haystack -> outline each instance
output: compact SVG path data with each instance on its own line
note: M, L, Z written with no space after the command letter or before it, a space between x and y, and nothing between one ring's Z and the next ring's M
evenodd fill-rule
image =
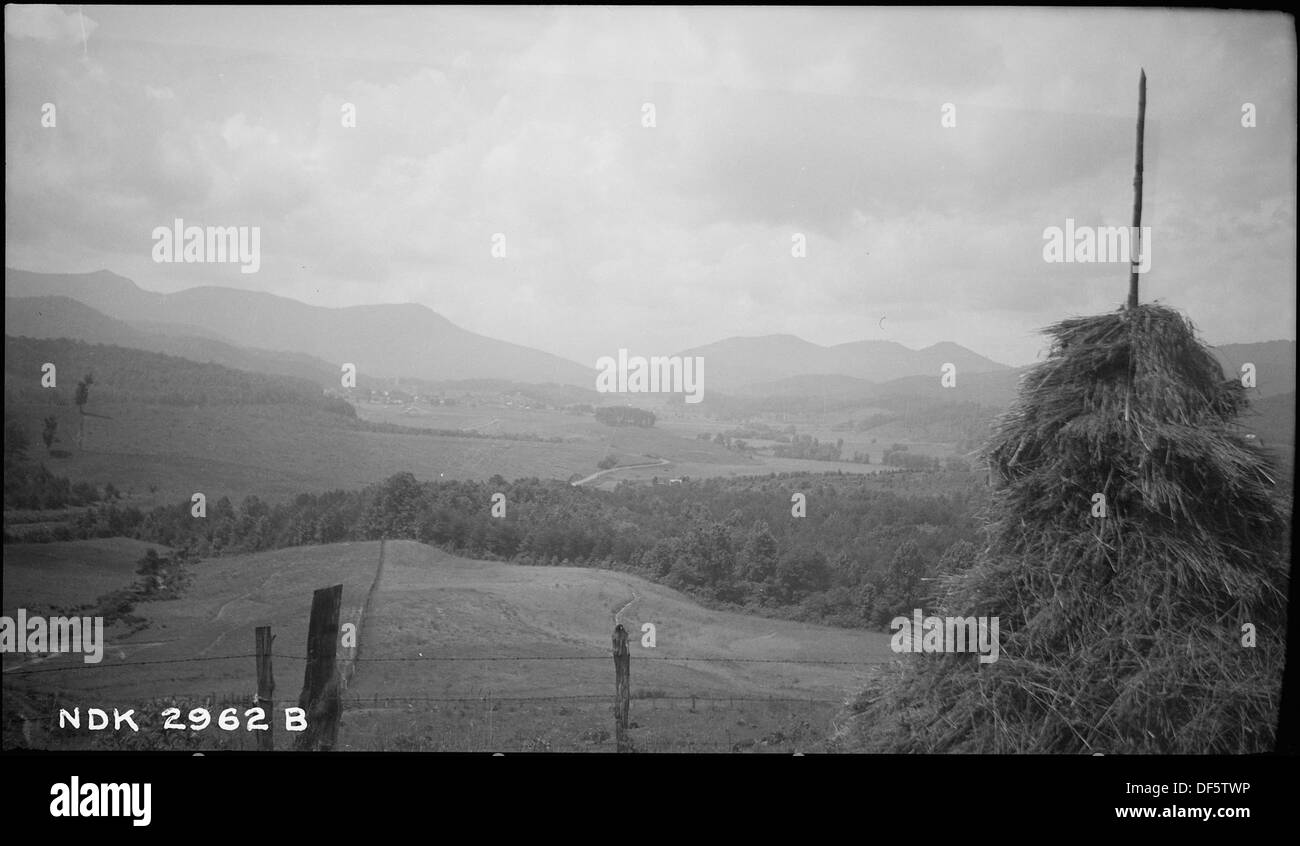
M1046 330L1054 341L1049 358L1024 376L1016 404L1000 420L984 451L995 486L987 547L971 569L948 578L943 591L943 614L1000 617L1000 660L980 665L972 654L910 655L880 673L851 706L852 716L836 741L853 752L1245 753L1271 750L1275 737L1284 657L1290 508L1269 458L1249 442L1234 422L1247 403L1244 387L1226 376L1187 320L1163 305L1142 305L1110 314L1066 320ZM1105 516L1097 516L1095 493L1105 496Z

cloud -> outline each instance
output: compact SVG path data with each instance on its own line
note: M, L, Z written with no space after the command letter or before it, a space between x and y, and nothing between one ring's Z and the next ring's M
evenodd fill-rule
M307 20L294 10L259 10L256 24L197 7L160 18L148 9L98 7L98 45L89 62L58 56L80 40L80 18L52 7L8 7L6 126L7 202L25 213L7 221L7 244L33 268L109 267L158 290L232 282L211 268L151 265L148 232L171 218L263 227L263 272L235 282L323 304L421 301L469 329L590 361L612 345L680 349L730 335L794 332L822 344L870 337L882 314L916 346L951 339L1012 362L1032 359L1035 330L1060 314L1111 309L1126 288L1123 268L1044 265L1041 231L1070 217L1084 225L1125 225L1130 206L1137 65L1149 74L1145 223L1154 227L1155 265L1142 291L1184 307L1221 336L1293 336L1295 265L1295 49L1277 20L1242 14L1106 11L712 8L335 9ZM43 129L36 116L47 100L59 106L59 128ZM1241 103L1258 106L1259 126L1240 127ZM794 232L808 236L808 258L789 255ZM508 258L491 257L491 236L506 234ZM657 126L643 127L641 105L655 103ZM956 104L957 126L940 125L946 102ZM1243 278L1227 308L1220 303L1229 280ZM356 107L355 127L340 120L345 103Z
M82 44L96 29L98 23L79 12L66 12L54 5L6 5L5 10L6 35L21 38L28 38L46 42L68 44Z

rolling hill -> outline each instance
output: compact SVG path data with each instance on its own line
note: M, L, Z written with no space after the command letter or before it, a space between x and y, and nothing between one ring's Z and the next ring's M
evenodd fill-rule
M64 296L84 304L114 319L196 328L191 335L215 334L231 344L258 349L292 352L329 362L334 370L343 362L355 363L359 371L379 376L407 376L432 380L484 378L591 386L595 378L593 369L531 348L499 341L464 330L424 306L412 304L370 305L333 309L314 306L271 294L219 287L197 287L170 294L147 292L128 279L106 271L81 274L45 274L5 268L5 298Z
M340 749L452 748L610 750L612 673L609 649L615 614L631 633L633 739L643 748L666 742L670 748L758 747L768 739L808 747L827 734L829 716L871 665L894 659L887 634L768 619L707 609L680 593L624 573L576 567L533 567L466 559L409 540L383 543L383 568L367 615L360 628L360 661L345 694ZM192 583L182 598L136 605L150 627L129 636L111 635L103 664L83 671L5 675L6 747L21 742L7 715L41 711L55 685L66 698L127 706L174 695L193 702L214 693L217 701L246 702L253 678L251 651L255 626L274 626L277 700L294 705L306 648L306 627L313 589L342 582L346 620L361 606L375 576L382 544L363 541L205 560L192 567ZM55 550L68 558L41 562L47 573L83 571L83 557L65 543ZM246 733L206 732L199 748L245 748ZM85 748L89 738L83 733L52 740L63 748ZM642 624L656 626L656 647L641 646ZM13 563L49 548L19 547ZM277 745L289 742L280 721L276 731ZM69 655L43 662L54 666L71 664ZM19 607L29 598L17 594L10 599ZM10 656L10 670L27 656Z
M5 335L38 339L68 338L92 344L101 344L159 353L202 363L211 363L238 370L308 379L317 384L336 386L339 382L339 367L305 355L238 347L220 340L199 327L114 319L76 300L63 296L10 298L5 301ZM358 372L358 386L365 382L366 374Z
M89 409L99 401L176 405L240 404L267 404L286 403L322 407L328 403L319 384L304 379L264 373L254 369L238 369L130 347L85 342L64 337L40 339L5 335L5 402L49 403L52 399L70 404L77 380L88 372L95 376ZM40 384L43 364L56 363L57 384L49 389Z

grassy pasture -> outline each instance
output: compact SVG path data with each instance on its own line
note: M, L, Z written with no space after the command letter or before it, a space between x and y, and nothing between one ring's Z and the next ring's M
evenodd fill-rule
M846 693L859 685L867 664L891 660L888 636L708 610L672 590L624 573L578 568L541 568L462 559L412 541L387 542L383 579L361 633L362 660L345 696L347 703L339 734L339 749L491 749L568 751L612 749L610 638L616 611L632 636L633 739L638 748L657 751L812 750L829 732L829 720ZM345 618L363 603L378 561L378 542L309 547L202 561L193 567L193 582L184 598L136 605L150 627L126 638L108 637L103 664L86 666L74 655L47 657L26 674L14 671L32 656L11 655L4 676L4 746L22 745L23 719L42 727L45 746L84 749L89 732L50 731L50 694L58 693L60 707L134 707L160 713L167 697L180 696L185 713L211 696L213 714L230 702L247 708L254 688L253 629L262 624L275 628L276 700L293 705L300 687L312 589L343 582ZM43 566L47 578L64 584L115 549L121 576L137 550L121 548L123 542L95 541L52 545ZM209 729L189 738L193 748L253 748L250 734ZM6 603L10 602L9 575L37 567L34 554L24 548L6 559ZM640 645L641 624L654 623L658 644L651 650ZM436 658L559 658L567 660L432 661ZM38 595L36 587L22 587L11 599L18 605ZM846 661L854 665L775 663L779 659ZM96 744L129 743L133 738L102 732ZM280 716L276 729L277 747L291 743ZM196 658L219 659L155 664L138 662ZM453 703L429 702L440 697L466 700Z
M84 451L69 445L77 425L75 412L38 405L13 406L5 411L38 434L44 414L58 413L60 437L69 442L67 459L42 458L54 473L99 484L111 482L124 491L145 495L155 486L157 502L173 503L201 490L212 500L226 494L236 501L250 494L267 499L289 498L299 493L359 488L407 470L422 478L487 478L498 473L506 477L568 478L572 473L592 473L607 451L597 443L562 444L366 432L349 429L334 415L297 408L269 406L224 406L192 408L127 404L96 409L106 417L89 420Z
M363 663L348 694L355 699L340 729L340 746L355 749L610 751L613 670L609 647L615 611L630 632L633 738L640 748L666 751L756 749L808 748L826 733L836 700L858 685L867 668L859 665L775 663L788 658L877 664L892 659L888 636L709 610L667 588L625 573L569 567L539 568L462 559L414 542L389 542L383 580L364 630L364 654L409 660ZM656 625L656 648L641 646L642 623ZM793 701L736 701L735 697L788 699ZM491 660L433 661L448 657ZM735 659L765 659L761 662L739 663Z

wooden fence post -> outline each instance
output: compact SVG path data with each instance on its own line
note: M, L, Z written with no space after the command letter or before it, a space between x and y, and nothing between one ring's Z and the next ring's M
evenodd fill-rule
M340 611L343 585L339 584L332 587L319 589L314 592L309 625L307 661L299 704L306 714L307 727L295 740L295 749L329 751L334 747L341 708L336 660L338 641Z
M272 646L273 638L270 625L255 628L256 665L257 669L257 695L256 706L262 708L265 714L268 727L265 731L258 732L258 750L263 751L274 751L274 727L276 716L273 697L274 691L274 680L272 670Z
M622 625L617 624L613 634L613 651L616 675L616 699L614 703L616 735L616 751L620 753L632 751L627 735L630 700L630 655L628 647L627 632Z

